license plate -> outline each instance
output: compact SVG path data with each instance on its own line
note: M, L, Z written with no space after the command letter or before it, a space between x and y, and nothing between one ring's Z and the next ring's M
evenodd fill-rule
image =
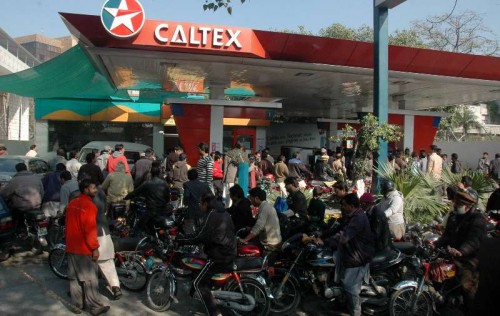
M47 235L47 228L45 227L40 227L38 231L38 235L41 236Z

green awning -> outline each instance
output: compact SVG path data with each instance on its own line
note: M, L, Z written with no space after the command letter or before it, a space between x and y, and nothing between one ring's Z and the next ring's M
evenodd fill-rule
M3 76L0 76L0 92L8 92L23 96L37 98L59 98L82 99L107 99L116 94L116 90L110 83L96 68L80 45L76 45L64 53L47 62L32 68L16 73Z

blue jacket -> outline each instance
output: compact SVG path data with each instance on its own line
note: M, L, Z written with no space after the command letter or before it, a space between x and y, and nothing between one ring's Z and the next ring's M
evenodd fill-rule
M60 202L60 193L62 185L60 178L60 172L51 172L46 174L42 179L42 182L44 190L43 202L50 202L48 201L56 202Z

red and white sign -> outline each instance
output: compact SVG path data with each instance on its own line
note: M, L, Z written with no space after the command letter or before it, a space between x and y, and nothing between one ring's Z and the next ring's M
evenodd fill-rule
M232 46L236 49L241 49L243 47L238 37L240 36L241 30L234 29L200 26L190 26L187 28L182 24L172 25L175 27L169 27L168 23L162 23L157 25L154 33L155 39L161 43L166 44L170 42L172 44L189 45L191 46L219 48Z
M144 25L145 21L145 15L144 10L141 4L138 0L107 0L104 4L101 11L101 22L108 33L117 38L129 38L138 34Z

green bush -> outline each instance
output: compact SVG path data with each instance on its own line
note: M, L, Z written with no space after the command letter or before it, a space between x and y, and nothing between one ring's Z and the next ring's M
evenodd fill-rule
M376 170L380 177L393 181L396 189L402 193L404 198L404 215L407 223L418 222L425 223L429 223L438 216L446 213L449 209L449 205L443 202L441 198L436 193L435 188L442 186L440 182L427 175L420 172L416 175L411 172L410 167L397 174L389 165L385 164Z

